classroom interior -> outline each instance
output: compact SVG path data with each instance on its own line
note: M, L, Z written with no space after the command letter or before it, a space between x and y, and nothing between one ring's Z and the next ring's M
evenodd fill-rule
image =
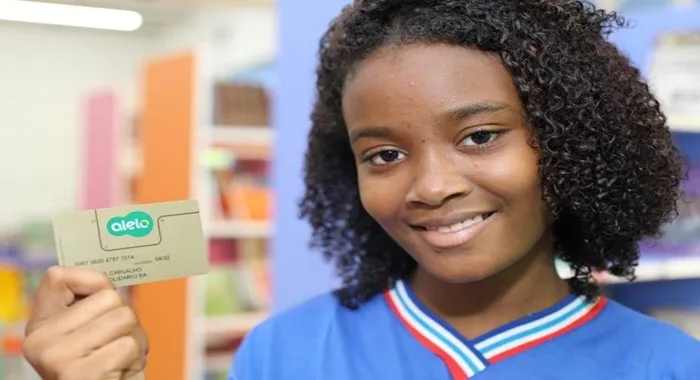
M298 218L297 203L303 191L301 172L309 125L318 41L327 24L349 0L49 0L31 3L49 6L32 9L47 16L19 20L22 13L12 6L30 1L0 1L0 179L3 183L0 207L0 380L39 380L21 355L23 327L31 306L31 296L46 268L57 263L52 218L59 212L196 198L199 204L211 269L208 275L133 286L122 290L148 330L152 346L146 377L150 380L224 380L244 334L269 316L340 284L331 267L308 244L310 227ZM668 120L677 143L688 156L693 169L700 157L700 2L689 0L598 0L599 6L616 10L634 22L632 27L613 33L612 40L640 67L664 105L673 111ZM636 283L626 283L602 273L597 276L609 298L674 324L700 339L700 219L698 170L692 169L684 186L690 200L681 206L681 217L668 225L662 244L644 245ZM76 6L127 12L49 22L52 6ZM689 100L676 104L678 91L685 92ZM565 263L559 263L562 277L568 274Z

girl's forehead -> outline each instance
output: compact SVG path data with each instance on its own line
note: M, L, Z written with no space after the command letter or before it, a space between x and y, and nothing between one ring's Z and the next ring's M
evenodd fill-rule
M491 56L477 50L449 45L428 45L420 44L380 50L371 55L357 66L352 78L348 80L343 92L343 114L349 122L375 117L382 118L399 114L406 116L421 111L442 114L461 108L468 104L489 103L500 103L509 105L513 108L519 108L519 97L510 75L503 65Z

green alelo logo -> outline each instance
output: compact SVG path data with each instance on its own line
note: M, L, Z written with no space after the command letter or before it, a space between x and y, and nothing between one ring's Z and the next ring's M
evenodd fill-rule
M153 229L153 220L151 216L144 212L140 211L134 211L123 217L115 217L110 219L107 225L107 229L110 234L118 237L128 235L135 237L144 237L151 233Z

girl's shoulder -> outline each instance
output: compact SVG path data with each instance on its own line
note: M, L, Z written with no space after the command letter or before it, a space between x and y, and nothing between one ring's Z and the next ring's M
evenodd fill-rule
M657 374L664 379L691 380L700 379L700 339L692 336L671 324L610 301L608 307L617 320L614 338L620 345L628 346L630 355L638 358L647 362L649 373Z
M390 317L383 302L383 297L378 296L356 309L349 309L343 306L333 293L327 293L312 298L302 303L275 314L251 330L235 354L233 367L229 379L246 380L266 380L293 368L299 376L321 365L317 362L330 352L339 349L348 344L348 340L353 340L369 322L374 326L383 324Z

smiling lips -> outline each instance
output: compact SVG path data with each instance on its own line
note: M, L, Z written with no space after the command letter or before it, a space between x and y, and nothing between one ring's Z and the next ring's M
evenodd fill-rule
M486 224L485 222L495 213L493 211L488 213L472 214L456 222L452 222L447 220L443 221L436 220L425 223L417 224L415 227L420 235L423 237L428 244L436 248L443 249L453 248L465 244L474 238Z

